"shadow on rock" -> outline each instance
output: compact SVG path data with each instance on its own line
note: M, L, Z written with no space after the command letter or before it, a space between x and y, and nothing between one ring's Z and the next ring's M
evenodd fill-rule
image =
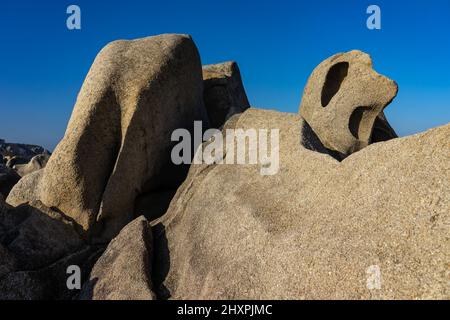
M58 212L44 206L40 201L34 201L28 204L13 208L1 203L0 218L0 299L14 300L19 299L69 299L76 294L78 290L69 290L66 283L68 278L67 267L74 265L80 267L80 282L87 278L94 263L104 248L97 246L88 246L76 231L76 225Z
M154 290L157 298L163 300L167 300L171 295L169 290L165 287L164 282L169 272L170 268L170 253L168 245L168 240L166 236L166 232L165 227L162 223L159 223L153 227L153 231L154 243L153 241L154 249L153 266L152 279L154 286Z

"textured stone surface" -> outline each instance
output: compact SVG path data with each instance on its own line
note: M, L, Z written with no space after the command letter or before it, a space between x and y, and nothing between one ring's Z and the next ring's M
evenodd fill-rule
M250 109L237 65L231 62L201 67L197 50L190 37L181 35L162 35L138 40L112 42L99 53L82 87L64 138L45 168L40 157L28 164L30 157L46 151L36 146L7 144L0 139L0 169L6 163L24 176L10 192L6 204L0 192L0 299L180 299L450 299L449 281L450 246L448 234L450 221L450 124L415 136L399 139L382 112L397 93L397 84L372 70L371 58L358 50L336 55L317 66L307 84L298 115ZM280 129L280 171L272 176L261 176L261 165L193 165L186 180L169 202L185 176L185 167L175 167L170 163L171 135L174 129L191 127L194 120L202 120L208 128L208 117L215 126L236 129ZM80 265L83 285L82 292L67 290L67 266ZM105 245L93 246L94 241L107 241L114 237L104 253ZM131 222L132 217L146 215Z
M202 120L207 124L207 117L203 101L203 86L201 64L197 50L191 38L184 35L162 35L130 41L115 41L106 46L97 56L87 76L80 92L64 138L58 145L44 170L38 187L39 193L36 198L48 206L57 208L76 221L84 230L108 240L117 234L124 225L132 219L135 197L164 183L165 173L171 173L170 151L173 144L170 139L174 128L191 128L194 120ZM160 175L161 179L155 179L155 175Z
M6 202L12 206L18 206L34 200L39 199L40 195L40 181L45 171L41 169L30 174L20 179L18 183L12 188L7 198L6 197Z
M152 231L149 223L143 216L136 219L125 227L116 238L112 240L106 250L95 265L90 275L90 279L85 284L79 297L80 299L107 300L139 300L154 299L151 282L151 264L153 251L152 244Z
M398 88L395 82L379 74L372 69L372 61L369 55L360 51L353 51L335 55L324 61L314 70L309 79L304 91L300 108L300 113L319 137L322 142L327 148L341 153L344 157L365 147L370 144L375 122L378 118L375 140L380 140L384 137L383 132L387 132L389 137L395 134L381 113L386 106L394 99L397 94Z
M155 222L155 255L154 284L160 297L179 299L376 299L398 299L449 298L448 275L449 252L448 228L450 209L449 191L450 187L450 125L433 129L422 134L372 145L339 162L325 153L312 151L303 146L310 144L315 146L314 137L309 137L300 116L269 111L249 109L230 125L237 128L280 128L280 172L272 176L261 176L258 165L193 165L186 180L172 202L166 215ZM381 273L381 289L369 290L366 283L373 276L370 272L378 267Z
M233 115L244 111L250 107L245 91L237 63L233 62L222 63L203 66L204 94L205 105L207 110L211 126L215 128L220 128Z

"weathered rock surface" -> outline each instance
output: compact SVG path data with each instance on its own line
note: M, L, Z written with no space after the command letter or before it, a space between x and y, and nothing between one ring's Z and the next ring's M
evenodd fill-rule
M237 128L280 128L280 172L272 176L261 176L259 165L193 165L186 180L173 200L166 215L155 222L155 255L154 284L159 296L177 299L388 299L449 299L448 277L449 247L448 230L450 203L448 192L450 188L450 125L430 130L422 134L372 145L339 162L325 153L311 151L303 146L317 143L305 133L303 120L300 116L269 111L249 109L229 126ZM381 275L381 289L370 290L368 284L378 267Z
M398 88L395 82L375 72L372 68L372 60L368 54L355 50L345 53L335 55L321 63L312 73L305 88L300 108L300 113L327 148L339 152L344 157L365 147L371 143L374 129L374 124L377 120L376 130L373 140L378 141L392 137L396 134L386 121L382 111L397 95Z
M97 262L92 270L89 281L86 282L80 294L79 298L83 300L87 299L100 300L141 300L154 299L155 297L152 291L151 276L151 268L153 251L152 236L152 231L149 223L143 216L136 219L125 227L115 239L113 239L106 250Z
M10 205L15 207L29 202L39 198L40 196L40 181L44 172L42 169L30 174L20 179L19 182L13 187L5 201Z
M204 94L205 105L207 110L211 126L215 128L221 128L228 119L235 114L241 113L250 107L245 91L237 63L233 62L222 63L203 66Z
M39 154L41 155L34 156L27 164L23 164L15 165L13 167L20 176L23 177L34 172L44 168L49 160L50 156L49 154Z
M397 84L372 70L371 58L358 50L336 55L317 66L307 83L299 115L250 109L237 65L231 62L202 67L197 50L190 37L182 35L162 35L137 40L112 42L99 53L82 87L65 136L46 165L49 153L37 146L13 145L0 141L0 299L215 299L449 299L448 279L450 249L448 230L450 219L450 124L415 136L399 139L382 111L397 94ZM186 174L186 167L175 167L170 160L172 130L183 128L190 130L195 120L202 120L207 128L208 115L213 128L279 130L280 144L270 146L271 153L279 151L278 173L262 176L262 167L271 167L273 158L260 160L256 165L192 164L187 179L171 199ZM83 290L69 290L67 267L80 266ZM107 242L114 237L104 252L105 245L94 246L95 241ZM13 167L24 177L11 189L20 176L7 166Z
M56 148L45 169L40 174L26 176L27 182L23 182L20 187L37 183L36 192L27 191L28 195L37 196L23 201L40 200L48 207L55 207L74 220L92 235L101 235L102 239L108 240L115 236L125 224L133 218L134 201L138 195L157 188L164 183L164 174L173 172L170 159L171 135L174 130L180 128L190 129L195 119L208 123L203 101L203 85L201 63L195 44L188 35L163 35L130 41L116 41L108 45L99 53L92 66L80 92L64 138ZM8 200L11 204L18 205L17 201ZM17 193L13 191L14 200L18 199ZM163 179L154 179L159 174ZM177 178L182 183L183 175Z

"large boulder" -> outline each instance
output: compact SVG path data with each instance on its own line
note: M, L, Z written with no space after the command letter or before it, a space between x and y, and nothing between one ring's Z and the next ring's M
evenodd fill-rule
M390 139L396 137L395 131L390 127L382 112L387 105L394 99L397 94L398 88L396 83L373 70L371 57L363 52L355 50L345 53L337 54L322 62L312 73L305 88L300 108L300 113L327 148L339 153L344 157L365 147L371 143Z
M154 222L155 229L154 284L160 297L178 299L389 299L409 299L448 298L448 225L450 210L450 162L449 158L450 124L413 136L371 145L339 162L322 148L315 135L300 116L270 111L249 109L225 127L244 129L280 128L279 155L279 173L272 175L261 175L260 165L231 165L209 164L193 165L185 182L174 197L166 215Z
M26 164L18 164L13 167L20 176L23 177L34 172L44 168L49 160L50 156L49 154L42 154L35 156Z
M200 120L207 124L207 116L203 101L203 84L200 58L194 43L189 36L168 34L129 41L115 41L106 46L97 56L81 89L63 140L59 143L41 175L28 175L23 179L32 180L38 178L37 192L28 192L49 207L55 207L74 220L90 236L98 236L99 240L110 240L133 218L134 201L139 194L156 189L168 183L164 178L175 172L170 157L172 132L179 128L191 129L195 120ZM186 172L181 170L174 181L181 184ZM21 199L26 202L32 199Z
M250 108L250 104L247 98L237 62L230 61L221 63L207 65L203 66L203 77L205 89L204 95L206 110L207 110L210 123L212 128L221 128L229 118L236 114L241 113Z
M125 227L115 239L113 239L103 254L99 259L92 270L89 281L85 283L81 292L79 298L83 300L153 300L155 296L152 290L151 277L153 246L152 231L149 223L143 216L136 219Z
M250 107L242 81L239 69L237 63L233 62L222 63L203 66L204 92L204 99L210 122L211 127L220 128L229 118L235 114L241 113Z
M36 199L39 199L40 195L40 181L45 170L41 169L30 174L20 179L11 190L6 200L7 203L12 206L19 206L27 203Z

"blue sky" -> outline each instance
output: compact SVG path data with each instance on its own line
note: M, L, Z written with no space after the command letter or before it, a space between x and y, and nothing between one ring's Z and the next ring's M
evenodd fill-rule
M289 112L297 112L306 80L315 66L323 60L337 52L359 49L371 54L377 71L397 81L400 89L397 99L385 110L390 122L400 135L408 135L450 122L450 0L405 1L323 0L309 1L296 0L286 1L242 0L212 1L195 0L187 1L148 1L138 0L116 1L36 1L2 1L0 5L0 137L15 142L36 143L52 149L62 137L83 80L98 51L108 42L118 39L129 39L164 33L187 33L192 35L199 49L203 64L234 60L239 64L248 96L252 106ZM82 30L72 32L66 28L66 8L71 4L79 4L82 14ZM371 4L379 4L382 14L382 30L371 31L366 28L366 8Z

